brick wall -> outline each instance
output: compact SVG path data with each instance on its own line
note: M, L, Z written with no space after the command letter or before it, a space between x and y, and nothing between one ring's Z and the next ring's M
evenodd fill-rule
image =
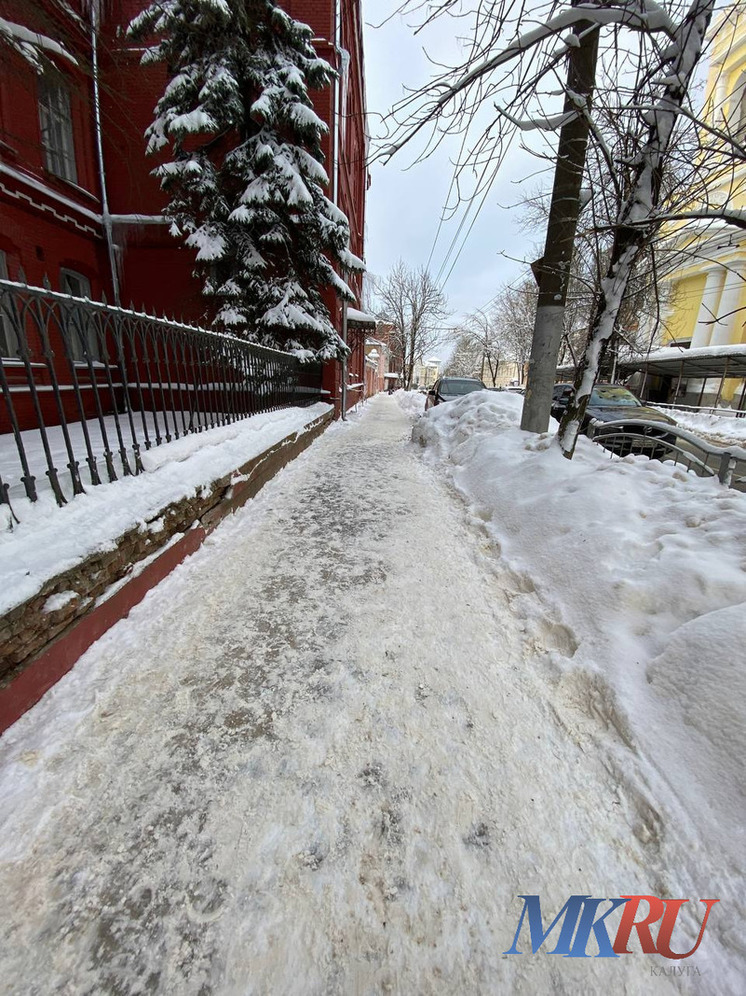
M78 181L74 185L53 175L44 167L38 108L38 77L24 61L4 50L0 74L0 250L6 251L11 278L17 278L21 266L29 283L40 284L47 275L53 289L60 289L60 270L67 267L89 278L93 297L114 297L108 252L100 219L101 203L92 108L92 80L85 68L91 60L85 32L80 36L79 69L62 60L60 67L71 88ZM143 134L165 79L163 66L144 69L139 64L140 52L129 49L122 39L122 29L141 8L145 0L111 0L103 9L103 28L100 39L101 103L109 208L115 214L160 216L166 200L151 172L156 162L146 157ZM114 234L119 250L119 279L122 303L198 323L204 320L204 303L198 282L192 277L193 253L177 243L162 224L115 224ZM339 150L338 203L350 220L353 252L363 256L364 208L366 186L362 43L359 0L342 0L341 44L350 54L349 70L344 80L345 124ZM336 0L286 0L284 5L292 16L310 25L316 35L318 52L340 71L342 64L334 45ZM330 87L313 95L315 108L331 129L323 144L329 176L334 172L335 89ZM43 2L35 6L21 0L8 0L3 15L20 23L33 23L36 30L50 30L41 17ZM324 377L324 387L338 400L339 372L333 364ZM341 329L341 305L331 291L324 296L335 325ZM33 426L29 406L20 400L24 428ZM352 277L353 290L360 294L360 278Z

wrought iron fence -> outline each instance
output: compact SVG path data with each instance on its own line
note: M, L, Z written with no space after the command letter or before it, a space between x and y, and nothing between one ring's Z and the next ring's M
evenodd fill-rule
M746 491L746 449L735 445L720 447L713 445L695 434L676 425L649 420L628 418L605 422L592 419L587 430L588 436L609 451L610 455L622 456L637 454L679 465L700 476L716 477L723 485Z
M42 474L60 506L88 486L143 472L143 450L259 413L321 400L319 364L303 364L290 355L196 327L7 280L0 280L0 476L0 503L10 504L10 488L36 502Z

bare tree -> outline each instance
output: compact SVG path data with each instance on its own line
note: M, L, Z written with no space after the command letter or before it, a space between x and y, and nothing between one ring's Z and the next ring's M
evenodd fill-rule
M375 289L378 305L376 312L378 317L392 324L394 328L391 339L392 350L401 357L405 390L411 388L416 363L422 360L445 340L443 324L448 315L447 299L427 270L423 268L416 270L411 269L400 259L386 278L377 281Z
M530 355L533 336L538 297L538 290L533 277L527 277L515 286L505 286L498 295L493 308L493 319L503 350L504 355L516 365L519 383L523 384L525 367Z
M637 264L664 224L666 214L673 214L666 202L665 180L669 161L668 153L675 138L679 119L687 101L689 86L701 54L714 9L714 0L693 0L690 8L674 30L672 42L656 68L659 77L653 81L653 93L647 82L641 82L638 100L647 104L645 112L631 123L627 134L635 153L612 228L613 238L610 257L595 306L586 350L576 375L574 395L570 400L560 428L559 441L565 456L572 457L590 396L599 372L604 352L612 338Z
M483 354L478 344L467 330L457 330L457 335L454 352L442 372L444 376L465 377L478 377L482 378Z
M417 136L427 137L418 158L426 157L447 133L462 132L464 153L456 165L457 197L469 206L493 181L517 132L544 161L566 163L563 153L564 128L581 120L587 132L589 166L582 157L586 191L577 185L580 157L575 157L574 187L556 226L558 232L574 228L581 206L587 203L588 225L598 236L604 250L595 256L587 351L579 362L578 403L570 408L560 438L565 454L571 456L584 407L611 337L624 331L623 310L632 290L659 277L655 262L645 276L644 257L658 248L667 221L695 220L700 228L709 223L746 227L746 214L731 207L732 201L711 202L707 193L712 176L732 170L731 195L745 186L737 167L746 157L741 121L707 124L693 106L693 82L716 0L590 0L583 2L500 0L472 5L458 1L437 5L411 0L404 9L420 13L423 27L437 16L458 19L460 36L468 38L460 65L439 69L433 80L409 94L394 108L383 154L389 157ZM564 293L570 281L570 259L566 254L555 262L566 284L537 309L535 328L544 327L543 370L553 369L562 332L566 333ZM566 75L566 64L591 36L597 37L599 57L595 73L579 90ZM549 417L544 381L540 397L526 399L534 411L531 428ZM556 130L561 132L559 153L545 138ZM477 177L476 187L465 185L470 173Z
M501 356L505 351L505 344L500 335L500 330L495 320L495 311L493 306L487 310L477 309L467 316L457 330L459 341L462 345L462 354L466 356L467 344L475 359L471 375L479 377L486 383L490 380L494 387Z

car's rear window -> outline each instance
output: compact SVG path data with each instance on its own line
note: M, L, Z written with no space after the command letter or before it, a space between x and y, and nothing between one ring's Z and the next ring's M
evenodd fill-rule
M596 386L591 395L589 403L592 406L600 406L619 407L626 406L635 407L641 404L637 398L629 391L625 388L617 386Z
M442 382L440 390L442 394L455 395L464 395L471 392L484 389L484 387L480 382L471 380L447 379Z

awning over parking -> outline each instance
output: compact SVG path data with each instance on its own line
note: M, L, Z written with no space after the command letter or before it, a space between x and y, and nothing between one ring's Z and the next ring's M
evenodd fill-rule
M679 377L683 379L694 378L723 377L746 378L746 343L737 345L713 346L686 349L679 347L666 347L653 351L645 356L618 360L618 369L628 372L639 370L655 375Z

